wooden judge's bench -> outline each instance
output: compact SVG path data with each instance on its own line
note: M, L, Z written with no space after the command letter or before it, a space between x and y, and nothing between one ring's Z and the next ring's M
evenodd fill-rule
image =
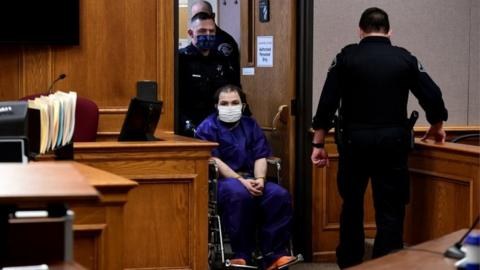
M212 149L216 144L166 133L156 134L160 141L148 142L121 142L111 141L74 144L74 160L87 165L133 180L137 185L124 196L110 197L106 204L124 202L122 231L110 231L107 239L103 232L108 231L110 225L99 218L105 216L104 209L94 208L84 205L78 205L73 208L76 214L75 225L75 260L89 269L200 269L207 269L207 252L208 162ZM122 210L118 209L105 215L116 223L122 222L116 217L121 217ZM115 188L104 189L105 193L100 190L101 195L106 197L115 193Z

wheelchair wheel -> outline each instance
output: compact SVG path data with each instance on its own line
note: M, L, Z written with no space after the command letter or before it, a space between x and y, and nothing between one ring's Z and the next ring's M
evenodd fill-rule
M221 230L219 222L220 222L218 215L209 215L209 228L208 251L208 264L210 270L215 270L224 269L224 257L222 247L223 245L221 235Z
M223 269L223 264L221 260L221 257L219 253L214 244L209 244L208 259L208 269L211 270L218 270Z

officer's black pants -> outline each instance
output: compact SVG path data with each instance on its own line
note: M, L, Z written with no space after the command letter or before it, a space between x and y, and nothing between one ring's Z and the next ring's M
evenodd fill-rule
M340 242L337 248L337 263L342 268L361 263L364 253L364 229L363 225L364 209L364 194L369 180L371 178L377 231L372 257L376 258L403 247L403 224L405 212L405 207L409 197L409 179L407 165L408 150L405 146L404 130L400 128L388 128L390 129L370 130L352 132L349 137L349 143L343 147L339 147L339 168L337 178L338 190L343 201L340 222Z

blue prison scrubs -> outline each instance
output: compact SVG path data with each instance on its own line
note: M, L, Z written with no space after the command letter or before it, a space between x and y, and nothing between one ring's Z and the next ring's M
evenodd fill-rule
M286 189L272 182L265 182L263 195L258 197L251 195L241 182L234 178L219 178L218 195L219 207L223 225L231 240L232 249L235 253L235 258L242 258L249 261L256 246L256 229L260 228L258 232L260 247L265 260L265 264L268 265L281 256L289 255L287 251L289 240L291 236L291 226L293 213L291 196ZM217 114L212 114L199 125L196 132L197 138L219 143L218 147L212 150L212 156L219 158L236 172L245 172L253 178L254 172L254 164L257 159L266 158L271 155L271 149L262 130L253 118L243 115L238 125L230 129L218 119Z

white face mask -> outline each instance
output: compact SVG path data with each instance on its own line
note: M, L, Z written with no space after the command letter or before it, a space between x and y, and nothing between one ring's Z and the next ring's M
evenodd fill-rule
M242 115L242 107L243 107L240 103L239 105L229 106L223 106L221 105L217 106L218 110L219 119L223 122L229 123L233 123L239 121Z

